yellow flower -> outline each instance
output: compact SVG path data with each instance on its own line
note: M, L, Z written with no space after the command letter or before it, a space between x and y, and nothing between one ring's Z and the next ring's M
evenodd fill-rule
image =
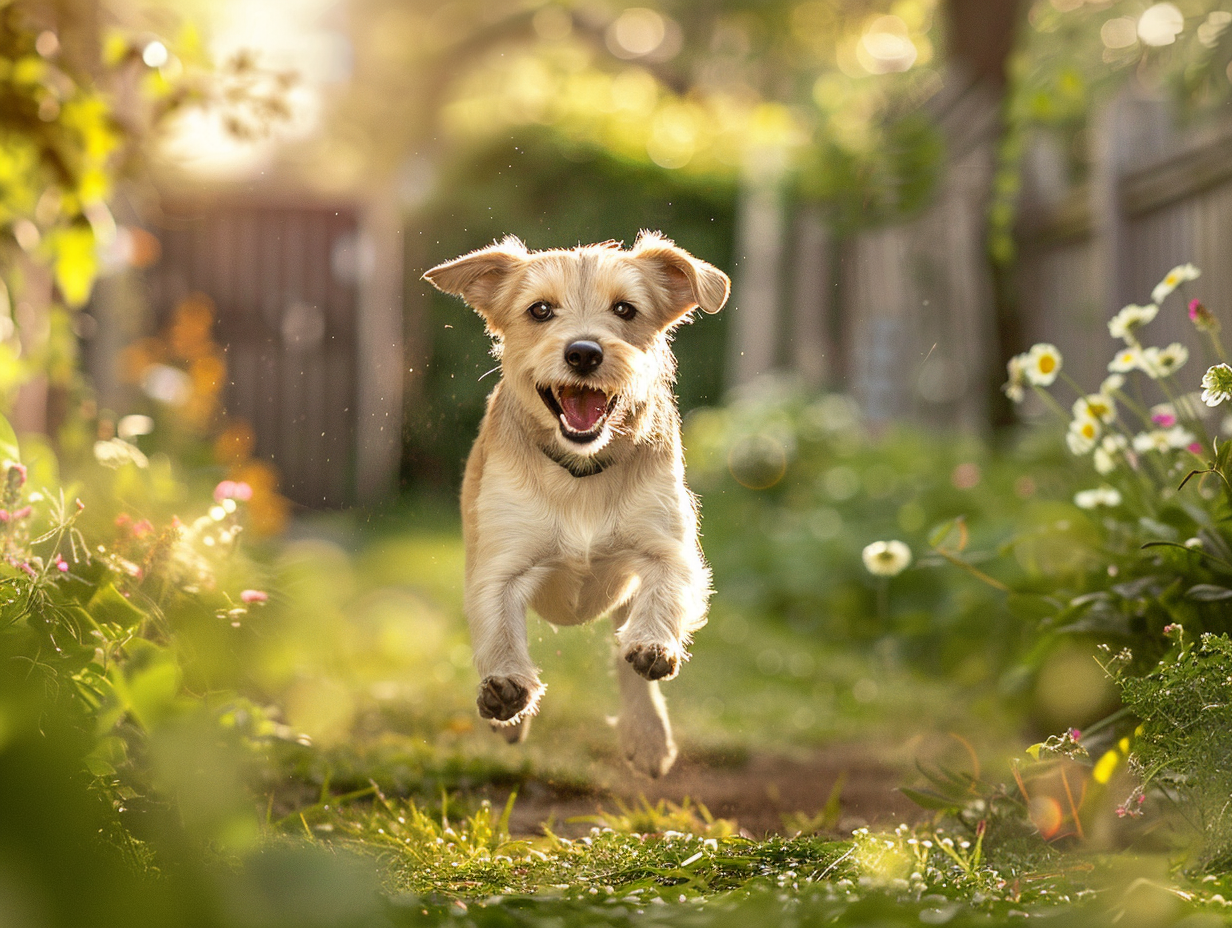
M1040 343L1033 346L1025 355L1024 373L1027 379L1032 385L1047 386L1054 382L1062 367L1062 355L1054 345L1046 343Z

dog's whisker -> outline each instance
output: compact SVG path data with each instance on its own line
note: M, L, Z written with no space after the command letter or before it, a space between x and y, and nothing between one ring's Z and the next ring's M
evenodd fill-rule
M501 365L498 365L481 375L477 378L477 382L481 381L485 378L501 369Z

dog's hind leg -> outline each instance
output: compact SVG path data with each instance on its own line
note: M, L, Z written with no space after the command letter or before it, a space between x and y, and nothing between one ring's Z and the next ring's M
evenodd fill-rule
M633 768L652 777L665 775L673 764L677 753L664 700L657 682L651 681L638 673L627 660L623 659L618 650L615 661L615 671L618 682L621 706L617 727L622 752ZM625 604L618 607L612 614L612 622L617 631L627 621L629 606Z

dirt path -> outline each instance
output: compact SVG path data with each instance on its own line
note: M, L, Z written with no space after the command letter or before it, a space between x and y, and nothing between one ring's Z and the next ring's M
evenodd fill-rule
M918 820L922 811L896 790L908 779L908 774L861 745L833 745L798 756L756 754L740 759L690 756L686 753L667 776L655 781L614 767L608 787L585 791L556 785L548 781L530 781L521 787L510 824L513 834L539 834L541 824L550 820L556 834L585 833L591 823L568 823L569 819L595 814L598 809L617 811L616 799L631 805L644 797L652 803L662 798L677 803L686 799L704 804L715 817L733 819L743 831L753 836L791 831L783 819L797 813L815 817L825 806L840 778L845 778L839 793L839 816L832 826L835 833L845 835L861 825Z

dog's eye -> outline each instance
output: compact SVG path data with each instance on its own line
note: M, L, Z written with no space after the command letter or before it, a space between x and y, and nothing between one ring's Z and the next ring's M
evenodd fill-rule
M637 312L636 308L630 303L623 301L613 304L612 311L620 318L626 320L631 320L636 316Z
M550 304L544 301L537 301L528 308L528 312L534 320L542 322L553 318L554 312Z

